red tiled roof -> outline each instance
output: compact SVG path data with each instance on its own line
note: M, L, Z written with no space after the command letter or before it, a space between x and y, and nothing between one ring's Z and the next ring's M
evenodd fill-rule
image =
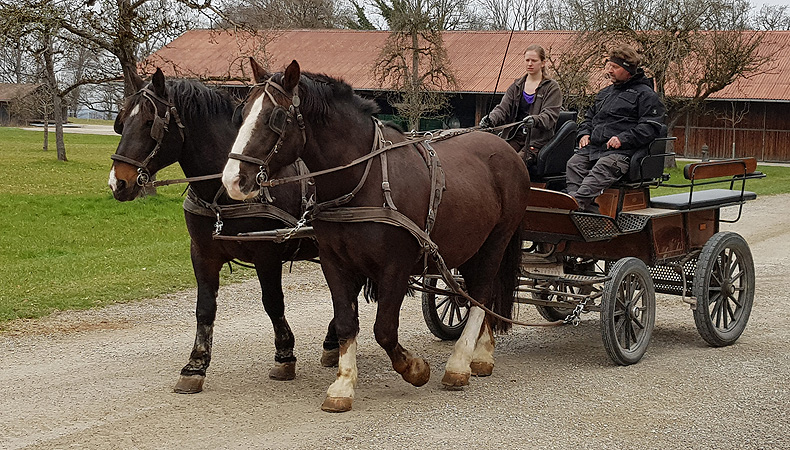
M382 89L372 75L372 65L390 32L383 31L321 30L289 30L276 32L265 47L271 70L280 70L293 59L297 60L304 71L323 73L344 80L356 89L373 90ZM541 44L550 54L560 52L570 43L574 31L527 31L514 33L508 48L509 32L493 32L444 32L444 41L458 84L457 91L479 93L503 92L514 79L523 75L523 49L532 44ZM184 34L149 57L145 63L148 67L160 66L167 76L190 77L219 80L245 80L249 78L249 67L246 57L253 54L260 63L264 60L263 53L255 52L256 45L241 33L206 30L193 30ZM761 73L739 81L714 94L711 98L730 99L790 100L790 31L782 32L767 32L760 52L775 53L775 60ZM504 67L502 62L506 47L508 49ZM497 77L502 65L502 73L497 84Z

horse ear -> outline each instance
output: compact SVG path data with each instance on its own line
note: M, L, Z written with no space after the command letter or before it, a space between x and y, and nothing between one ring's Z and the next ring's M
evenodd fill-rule
M140 77L138 73L136 71L130 74L130 83L136 92L143 88L144 84L145 84L144 80Z
M152 82L154 89L155 94L163 98L167 97L166 96L165 87L165 78L163 72L158 67L152 78Z
M264 68L260 65L257 62L253 57L249 57L250 63L252 70L251 82L255 84L261 83L266 80L270 76Z
M298 85L300 77L300 67L296 60L293 60L286 69L284 74L283 83L283 87L287 92L292 92L294 88Z

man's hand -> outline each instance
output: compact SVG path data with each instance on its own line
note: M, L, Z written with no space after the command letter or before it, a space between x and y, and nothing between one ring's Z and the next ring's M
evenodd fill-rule
M614 148L616 149L621 147L621 143L618 137L613 135L607 143L607 148Z
M584 147L588 145L590 141L590 136L588 135L584 135L580 138L579 142L579 146L580 148Z
M484 115L480 121L479 126L482 128L489 128L493 127L493 124L490 118L489 118L487 114L485 117Z

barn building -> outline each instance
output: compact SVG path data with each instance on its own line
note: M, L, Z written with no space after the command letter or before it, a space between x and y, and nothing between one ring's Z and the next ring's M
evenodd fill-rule
M143 70L151 74L155 66L161 67L167 76L195 78L216 83L238 91L240 97L246 92L250 71L246 57L251 55L274 70L280 70L292 60L298 60L303 71L324 73L348 82L363 96L376 99L385 115L395 114L386 100L387 92L374 78L372 71L374 62L389 33L384 31L320 30L294 30L271 32L261 39L251 39L240 33L212 30L191 30L155 53L145 61ZM790 31L767 32L760 52L774 54L774 59L763 72L738 81L713 95L706 103L705 112L689 114L678 121L672 132L677 138L674 151L687 157L700 157L703 145L708 145L710 158L753 156L762 161L790 161L790 146L782 145L790 140L790 53ZM529 31L516 33L502 32L444 32L444 43L457 80L457 88L450 95L451 110L444 122L448 126L472 126L493 107L513 80L523 75L523 49L532 44L540 44L550 53L560 52L571 42L573 31ZM427 124L433 128L440 123Z

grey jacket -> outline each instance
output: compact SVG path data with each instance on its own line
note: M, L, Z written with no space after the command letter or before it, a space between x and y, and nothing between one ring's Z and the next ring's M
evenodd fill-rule
M537 87L535 100L528 113L535 119L535 125L530 135L530 143L525 143L527 147L531 146L538 149L542 147L553 137L555 127L562 103L562 95L558 83L552 79L544 79ZM526 74L513 83L507 90L501 101L488 115L493 125L496 126L514 122L517 116L519 103L523 93Z

